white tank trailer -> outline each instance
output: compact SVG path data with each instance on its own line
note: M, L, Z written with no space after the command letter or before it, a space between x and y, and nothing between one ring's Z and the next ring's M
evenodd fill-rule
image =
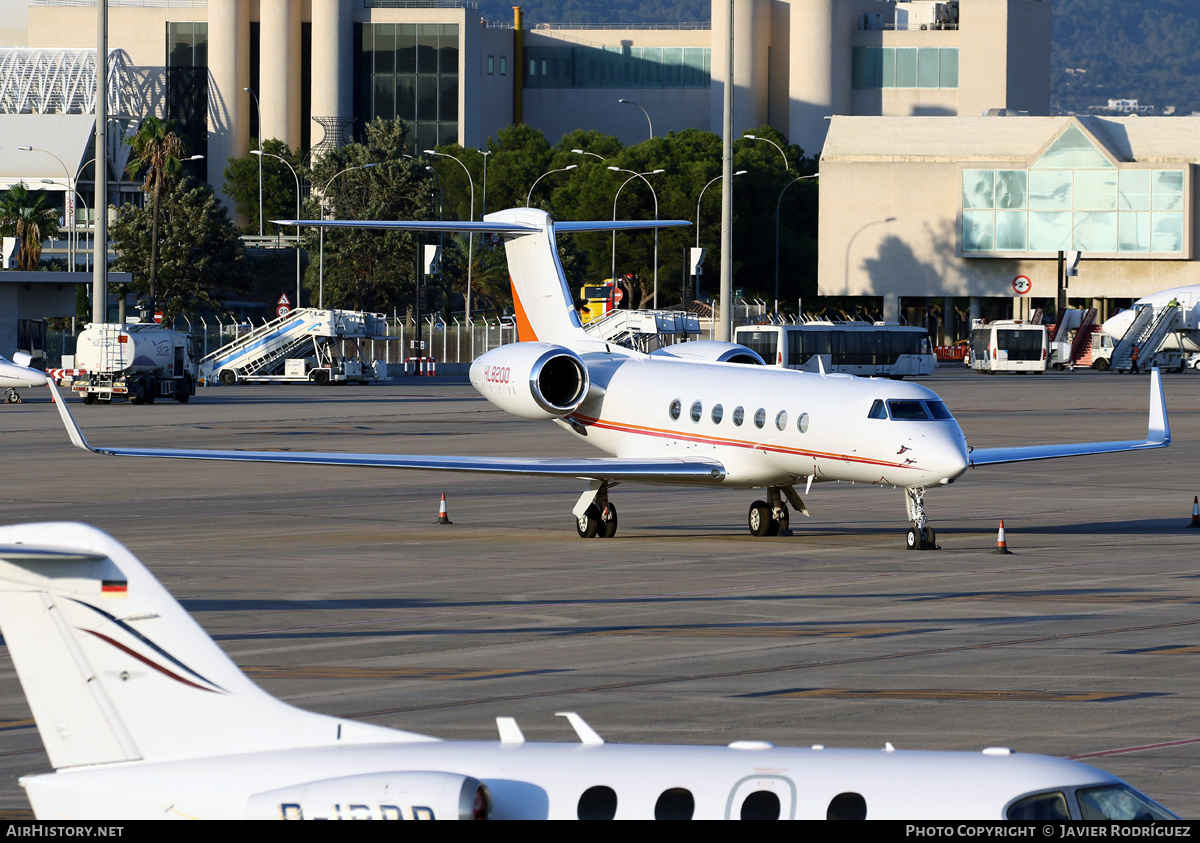
M182 403L194 395L198 369L191 354L191 336L153 323L129 323L125 324L96 324L88 327L77 337L76 366L88 373L75 378L72 390L79 393L84 403L109 402L123 397L135 404L151 404L157 398L172 398Z

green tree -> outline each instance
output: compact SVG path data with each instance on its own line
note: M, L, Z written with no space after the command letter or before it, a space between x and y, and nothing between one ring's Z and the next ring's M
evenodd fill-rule
M351 143L321 156L314 164L311 175L314 194L309 200L308 213L318 218L321 212L320 192L325 189L324 212L328 218L343 220L436 220L436 207L431 197L432 176L421 163L412 158L413 148L407 139L408 125L402 120L376 120L365 125L366 143ZM412 232L350 228L326 230L324 237L324 306L374 311L406 310L412 301L419 266L417 262L419 238ZM306 283L311 290L319 290L321 269L319 228L304 231L306 246L315 259L310 261Z
M175 133L173 121L165 121L153 116L147 116L141 123L136 134L127 141L134 150L125 171L132 177L144 174L143 191L151 193L152 199L148 291L148 305L150 314L157 312L157 288L159 245L159 220L161 199L169 181L177 177L182 171L181 159L184 154L184 141Z
M36 269L41 257L43 240L54 237L58 231L58 211L50 205L43 192L30 193L22 182L9 189L0 200L0 235L12 237L19 237L21 241L17 257L17 270L31 271Z
M148 292L151 281L147 268L151 252L157 250L160 255L158 281L165 320L180 314L192 315L199 312L219 310L221 294L244 292L249 286L250 276L239 237L228 213L207 184L188 177L176 181L163 197L160 211L159 242L155 245L152 233L156 227L153 211L127 204L119 210L117 219L109 229L117 259L111 264L114 270L132 272L134 291Z
M279 139L264 140L262 162L264 232L273 235L280 229L269 220L278 219L290 219L296 214L296 179L288 168L288 163L303 180L300 156ZM233 202L236 213L248 220L243 231L256 233L259 229L259 155L250 154L243 158L231 158L224 172L224 190ZM257 149L257 139L250 139L251 149ZM292 234L292 227L286 227L283 233ZM283 158L287 164L278 159Z

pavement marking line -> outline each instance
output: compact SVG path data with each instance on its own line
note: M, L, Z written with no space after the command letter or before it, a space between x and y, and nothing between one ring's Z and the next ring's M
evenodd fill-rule
M1200 645L1168 645L1159 647L1120 651L1116 654L1159 655L1200 655Z
M1107 635L1168 629L1200 625L1200 619L1180 622L1045 636L954 647L936 648L874 656L734 671L637 680L600 685L499 696L469 700L462 700L339 715L348 719L372 717L403 713L560 696L581 693L590 693L759 675L887 661L915 657L981 650Z
M630 627L617 629L589 631L581 634L586 635L607 636L638 635L669 637L714 637L823 638L871 638L944 631L944 629L887 627L877 628L825 628L806 626L769 625L740 627L730 625L726 626L696 627Z
M1106 750L1070 756L1065 756L1070 760L1075 760L1133 753L1153 750L1200 744L1200 737L1182 740L1127 747L1110 750Z
M549 669L458 668L414 668L311 666L245 666L240 669L248 676L258 679L352 679L375 680L388 679L443 680L468 680L540 675L568 671Z
M1099 692L1071 692L1012 690L890 689L857 689L832 688L828 689L796 689L748 694L743 697L796 698L820 698L845 700L870 699L952 701L1035 702L1111 702L1169 695L1154 693Z

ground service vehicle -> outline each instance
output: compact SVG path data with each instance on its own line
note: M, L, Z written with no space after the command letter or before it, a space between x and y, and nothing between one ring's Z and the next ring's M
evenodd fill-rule
M994 322L977 324L972 328L970 352L967 359L971 368L981 372L1028 372L1045 373L1048 360L1048 332L1045 326L1010 320L1000 320Z
M747 326L736 328L734 341L757 352L768 365L813 372L823 371L866 376L884 376L899 379L903 377L932 374L937 364L926 329L915 326L860 322L817 322L800 325Z
M173 398L183 404L196 392L197 366L191 354L191 336L154 323L92 324L80 334L77 342L76 367L87 372L75 378L71 389L79 394L85 404L125 397L135 404L153 403L156 398Z

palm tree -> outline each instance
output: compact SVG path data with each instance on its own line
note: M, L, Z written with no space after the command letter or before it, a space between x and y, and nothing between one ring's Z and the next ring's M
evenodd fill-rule
M0 231L3 235L20 238L21 242L17 258L17 270L34 271L40 260L42 250L41 241L56 236L59 228L57 211L49 205L44 194L39 192L34 200L22 181L11 188L0 199Z
M136 135L126 141L133 149L133 154L125 170L132 178L144 171L143 192L152 192L150 267L149 272L149 313L152 318L156 311L157 276L159 244L159 212L162 194L167 181L182 171L181 158L184 152L184 141L175 133L173 121L165 121L153 116L149 116L142 120Z

